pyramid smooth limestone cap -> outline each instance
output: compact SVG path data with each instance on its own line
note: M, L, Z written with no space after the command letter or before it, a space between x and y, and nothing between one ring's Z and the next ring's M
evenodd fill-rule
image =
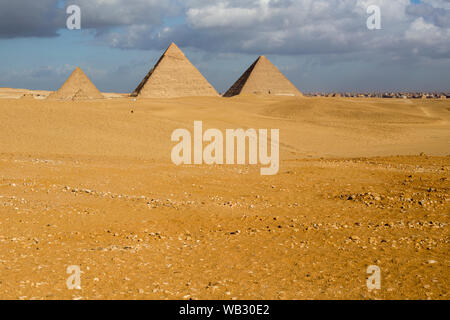
M169 46L167 50L167 51L172 50L174 50L181 51L179 47L173 42L169 45Z
M266 56L262 55L261 56L260 55L256 61L258 63L270 63L270 61Z
M184 56L184 54L181 50L176 44L172 42L168 48L167 49L164 55Z
M84 72L80 67L76 67L72 73L73 74L84 74Z

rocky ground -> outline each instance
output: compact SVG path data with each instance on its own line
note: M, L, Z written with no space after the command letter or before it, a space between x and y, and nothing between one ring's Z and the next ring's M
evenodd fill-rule
M0 299L326 299L449 299L450 157L409 156L378 158L345 158L283 161L278 176L260 177L258 167L238 166L177 166L157 161L89 156L58 156L42 158L26 154L2 153L0 157ZM366 285L368 265L377 265L381 270L381 290L369 291ZM81 290L68 290L66 268L73 264L81 267Z

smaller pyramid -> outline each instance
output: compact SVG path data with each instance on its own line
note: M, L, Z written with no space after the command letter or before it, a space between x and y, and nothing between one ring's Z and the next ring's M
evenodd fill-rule
M104 97L101 93L95 86L81 69L77 67L62 86L60 89L50 94L47 99L54 100L84 100L99 99L103 99Z
M224 95L224 97L230 97L238 95L245 95L249 94L264 95L287 96L303 96L301 92L280 72L278 68L274 65L264 56L260 56L238 80Z
M209 82L204 77L200 72L186 57L176 44L172 43L164 53L157 63L150 71L134 91L131 96L142 98L170 98L196 96L218 96L217 92Z

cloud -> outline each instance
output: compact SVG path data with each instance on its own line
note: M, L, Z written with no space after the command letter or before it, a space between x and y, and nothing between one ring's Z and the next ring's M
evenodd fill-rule
M429 1L429 3L424 2L420 4L415 5L411 5L406 8L406 12L413 16L422 18L427 21L435 25L440 28L450 28L450 3L449 1L445 7L445 3L442 4L435 1Z
M426 22L424 18L421 17L416 19L405 33L405 38L408 43L414 47L413 52L418 55L436 58L450 58L450 46L448 45L450 42L450 29L446 28L440 28L432 23Z
M182 46L195 48L208 52L229 52L233 53L295 55L343 55L359 52L361 60L376 53L397 59L414 57L418 59L425 56L432 58L450 58L449 26L450 20L449 16L448 1L422 1L422 4L411 4L410 0L249 0L223 0L219 1L189 0L185 2L185 24L155 30L148 24L137 24L127 27L124 32L110 33L99 37L106 43L115 47L130 49L164 49L172 40ZM371 31L366 28L367 15L366 8L372 4L380 5L382 18L382 30Z
M65 64L66 65L56 67L47 65L43 66L37 66L33 68L22 69L14 70L10 70L7 77L24 78L44 79L47 78L49 79L54 78L65 78L71 74L76 67L76 66Z
M214 4L208 4L207 6L199 8L189 8L187 11L187 16L188 20L193 27L198 28L232 27L234 29L246 28L256 23L260 23L270 18L273 13L269 12L269 0L261 0L253 7L232 7L226 2L221 2Z
M176 5L176 1L144 0L73 0L69 1L49 0L13 0L13 1L0 1L0 38L41 37L58 37L58 30L66 28L66 20L68 16L64 8L69 5L78 5L81 10L81 28L86 29L91 29L97 34L109 32L114 28L144 24L149 27L161 26L165 18L178 12L182 8Z
M448 10L450 10L450 1L448 0L421 0L422 3L428 4L436 8L442 8Z
M13 1L4 1L0 2L0 38L35 37L56 37L58 29L65 25L65 12L57 7L58 0L15 0Z
M70 4L80 5L82 16L82 28L93 30L99 43L110 47L126 49L164 49L172 40L181 46L194 48L207 52L220 52L256 54L304 55L316 54L324 55L360 53L362 58L375 52L393 57L410 57L450 58L450 42L448 37L450 30L450 2L445 0L422 0L420 4L412 4L410 0L223 0L216 1L204 0L169 1L151 0L71 0ZM59 29L64 28L67 15L63 9L58 9L58 0L17 0L0 3L0 37L7 38L32 36L41 37L55 37ZM382 30L371 31L366 28L367 7L373 4L380 6L382 18ZM165 24L166 18L182 16L182 23L171 25Z
M73 0L69 3L77 5L81 8L82 16L83 28L94 29L101 31L105 28L114 28L122 26L132 26L144 24L148 26L158 26L163 24L165 18L180 12L180 7L173 1L147 0Z

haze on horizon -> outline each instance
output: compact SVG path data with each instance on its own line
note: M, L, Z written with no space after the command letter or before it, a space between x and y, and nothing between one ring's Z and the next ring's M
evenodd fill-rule
M80 66L100 90L106 92L131 92L138 84L171 42L175 42L218 91L225 92L259 55L266 55L302 92L327 91L450 91L450 1L446 0L314 0L228 0L214 1L206 0L168 1L146 0L39 0L16 0L0 2L0 87L9 87L48 90L56 90L76 66ZM66 30L66 7L73 3L82 9L82 30ZM373 4L381 8L382 30L367 30L367 7Z

